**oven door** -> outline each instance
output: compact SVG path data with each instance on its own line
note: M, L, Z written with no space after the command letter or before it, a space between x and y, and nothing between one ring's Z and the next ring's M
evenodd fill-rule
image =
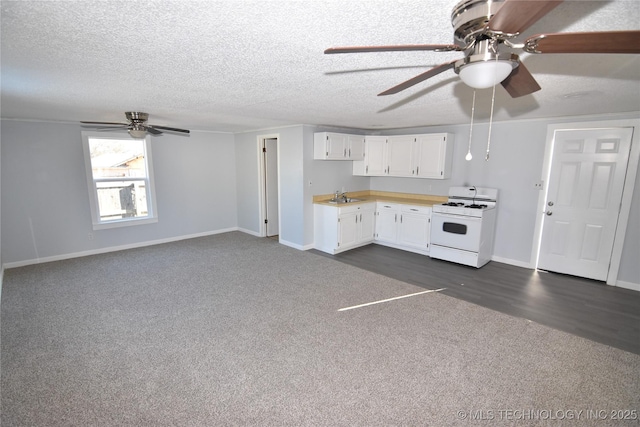
M451 214L439 213L432 213L431 236L431 244L469 251L478 252L480 247L482 218Z

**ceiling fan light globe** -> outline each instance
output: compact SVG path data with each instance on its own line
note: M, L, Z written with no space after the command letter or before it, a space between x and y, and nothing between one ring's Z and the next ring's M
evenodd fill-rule
M129 129L129 133L131 136L131 137L140 139L146 137L146 130Z
M514 67L512 61L494 60L489 61L475 62L467 64L459 68L459 75L462 81L467 85L473 88L480 89L488 88L492 87L506 79L512 71Z

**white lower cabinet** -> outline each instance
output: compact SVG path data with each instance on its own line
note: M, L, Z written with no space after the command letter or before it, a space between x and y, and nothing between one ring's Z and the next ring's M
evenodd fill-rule
M397 203L372 202L338 206L334 205L314 204L314 231L315 249L332 254L338 253L374 242L379 244L426 255L429 255L430 236L431 207L408 205Z
M346 206L331 206L318 204L314 205L314 231L315 249L334 254L373 242L374 238L374 225L375 203L362 203Z
M421 251L429 251L430 233L431 208L426 207L403 205L401 209L400 222L398 236L398 244L403 246L412 248Z
M376 229L375 242L383 245L418 253L425 254L429 254L431 210L431 207L386 203L378 202L376 214Z
M376 215L375 240L378 242L396 243L398 238L398 220L401 205L397 204L377 202Z

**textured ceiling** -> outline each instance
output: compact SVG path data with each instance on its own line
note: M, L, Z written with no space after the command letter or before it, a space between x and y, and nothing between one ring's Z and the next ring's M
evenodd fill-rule
M323 55L326 47L350 45L375 45L453 42L450 13L457 0L372 0L146 1L1 1L1 114L3 118L63 121L124 121L124 111L148 111L152 124L190 128L194 130L241 131L303 123L374 129L469 123L473 91L451 70L396 95L380 97L376 94L438 64L462 57L460 52L400 52ZM513 100L500 85L496 89L494 120L640 111L640 55L520 55L543 89L539 92ZM522 38L542 32L591 31L640 29L640 0L619 0L610 2L590 1L566 1L524 33ZM476 120L489 118L491 88L477 92Z

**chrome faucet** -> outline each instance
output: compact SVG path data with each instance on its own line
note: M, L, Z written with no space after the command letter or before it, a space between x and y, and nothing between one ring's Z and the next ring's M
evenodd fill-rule
M346 192L342 192L336 191L335 190L334 199L337 203L341 197L345 203L346 201L347 203L347 194Z

